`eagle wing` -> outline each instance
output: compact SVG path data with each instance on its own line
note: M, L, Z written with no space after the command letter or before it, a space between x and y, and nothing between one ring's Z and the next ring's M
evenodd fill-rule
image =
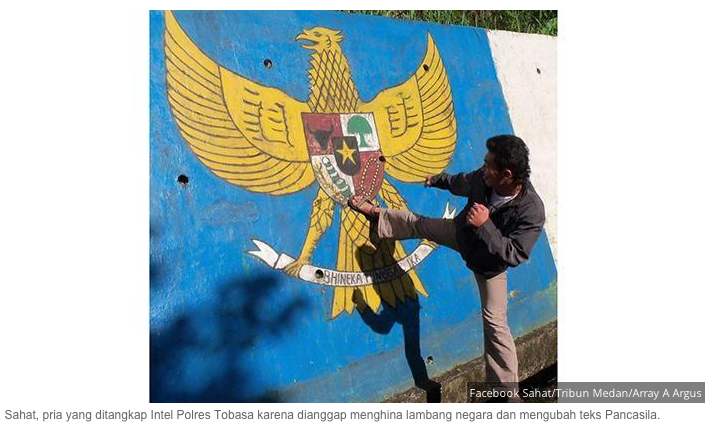
M387 161L387 172L395 178L405 182L422 182L427 176L439 173L448 165L455 149L457 127L455 117L452 94L445 68L432 37L428 34L427 54L413 76L398 86L383 90L372 101L358 105L359 112L373 112L377 126L383 152Z
M219 65L200 50L182 29L171 11L165 11L165 44L167 93L172 112L181 134L197 157L218 176L249 191L279 195L296 192L310 185L314 180L300 113L311 111L306 103L295 100L280 90L255 83Z

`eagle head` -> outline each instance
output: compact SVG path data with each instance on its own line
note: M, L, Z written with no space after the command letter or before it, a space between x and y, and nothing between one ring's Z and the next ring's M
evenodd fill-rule
M302 48L314 50L317 52L322 52L330 49L334 44L337 45L344 37L340 31L318 26L310 29L303 29L301 33L297 35L295 39L296 41L301 40L306 42L302 44Z

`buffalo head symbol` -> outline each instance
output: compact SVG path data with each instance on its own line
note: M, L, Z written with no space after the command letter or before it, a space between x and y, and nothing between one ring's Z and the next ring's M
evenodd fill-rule
M325 150L327 147L331 136L334 130L332 123L330 123L330 130L312 130L308 123L307 129L310 134L313 135L316 140L319 144L321 149Z

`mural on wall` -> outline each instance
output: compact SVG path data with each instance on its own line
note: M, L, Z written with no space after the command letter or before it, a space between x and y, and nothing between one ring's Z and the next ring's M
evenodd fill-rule
M365 217L347 208L347 198L360 193L390 208L407 209L406 203L387 175L405 183L422 183L427 176L444 171L455 151L457 128L452 94L445 67L430 33L425 56L412 76L402 84L381 91L368 103L361 99L352 79L348 60L340 45L345 35L336 30L316 26L295 36L301 47L312 51L309 72L310 91L307 101L299 101L279 89L259 84L221 66L209 57L192 41L171 12L165 12L164 50L168 101L176 124L195 156L217 176L243 189L276 197L297 192L317 181L319 188L313 201L307 233L299 255L294 257L253 236L252 240L257 248L248 252L272 268L314 284L334 287L330 317L368 307L377 313L382 301L395 308L397 303L428 293L414 269L437 247L435 243L423 239L408 255L400 242L377 239ZM311 259L321 237L332 224L337 206L341 211L336 266L332 268L312 265ZM446 203L442 216L449 218L455 214ZM361 296L366 305L355 305L353 296Z
M345 206L347 196L360 193L390 207L407 207L426 216L453 215L467 200L420 185L424 177L444 169L450 173L469 171L482 163L488 136L514 132L486 30L325 11L150 11L150 402L232 402L255 401L325 402L377 402L448 371L483 354L482 308L472 273L454 250L417 240L383 243L371 238L368 222ZM556 319L556 269L545 233L527 262L509 271L509 324L516 338Z

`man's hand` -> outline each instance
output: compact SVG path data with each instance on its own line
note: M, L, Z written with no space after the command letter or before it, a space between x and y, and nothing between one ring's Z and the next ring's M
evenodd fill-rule
M468 212L466 219L466 223L471 226L475 227L479 227L489 219L489 211L487 207L481 204L474 203L472 207Z

